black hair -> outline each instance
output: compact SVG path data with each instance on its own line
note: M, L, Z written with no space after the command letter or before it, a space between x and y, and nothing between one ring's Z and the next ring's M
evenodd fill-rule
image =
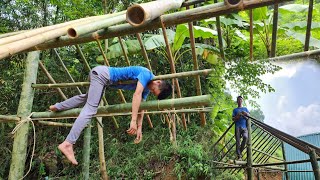
M238 96L237 99L239 98L243 99L242 96Z
M166 98L172 94L172 88L171 84L166 81L161 80L163 81L161 81L160 89L161 91L159 95L158 96L158 100L166 99Z

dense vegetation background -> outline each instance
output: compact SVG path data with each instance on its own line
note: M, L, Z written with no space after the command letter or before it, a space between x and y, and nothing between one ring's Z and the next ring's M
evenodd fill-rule
M267 93L275 90L269 85L264 83L258 76L267 73L273 73L280 68L264 59L270 55L273 7L265 7L254 10L254 61L249 61L249 24L248 11L221 17L224 42L224 50L227 57L223 60L219 54L215 18L194 22L199 69L206 69L211 68L215 71L208 77L203 77L201 81L203 94L211 94L214 107L212 113L207 114L207 126L201 129L199 114L191 114L188 118L188 131L183 130L179 119L177 129L177 148L173 147L170 141L170 134L167 126L159 115L151 115L154 128L150 129L145 122L143 126L144 140L138 145L133 144L133 137L128 136L125 132L129 125L130 117L126 116L116 117L120 127L116 129L110 118L104 118L105 150L108 174L113 179L152 179L156 177L164 177L168 173L174 173L174 177L192 179L202 178L225 179L238 179L242 177L241 173L233 175L215 170L212 162L214 155L212 145L231 123L231 113L236 104L230 94L229 88L248 99L252 98L258 98L261 92ZM76 0L2 0L0 4L0 34L16 31L36 28L90 16L123 11L132 3L141 3L146 1L98 1L90 0L86 1ZM40 179L46 177L53 179L75 179L81 176L81 166L75 167L69 165L57 149L57 145L63 141L70 128L58 127L36 126L37 137L35 158L32 165L32 172L28 175L27 179ZM307 13L307 2L297 0L293 4L283 5L280 9L279 29L277 43L277 56L303 51L303 47ZM25 54L20 54L0 61L0 115L13 115L17 112L23 76ZM177 26L168 28L168 37L171 43L177 72L190 71L193 66L187 25L182 24ZM143 40L149 56L154 74L170 74L170 68L163 42L162 32L158 30L142 33ZM13 139L10 132L16 124L8 123L0 123L0 179L8 176L10 166L11 152ZM88 72L84 66L79 55L73 45L56 49L72 75L75 81L86 81ZM53 50L47 50L42 52L40 59L57 82L71 82L59 63L57 56ZM48 90L37 90L32 111L46 111L49 105L63 100L53 88ZM100 179L99 169L98 144L96 126L92 132L90 175L90 179ZM146 65L134 36L123 37L132 65ZM106 52L112 66L126 66L117 38L107 40L109 48ZM314 5L311 49L320 48L320 11L319 0L316 0ZM91 67L98 65L102 56L95 42L80 45ZM186 78L179 81L183 97L196 96L195 82L194 78ZM109 104L117 104L121 101L116 91L107 90L106 95ZM251 110L254 116L263 120L263 113L259 109L259 104L249 101L256 110ZM82 159L82 137L76 145L76 155L81 165ZM37 83L50 83L40 69L38 75ZM75 89L62 90L69 98L78 93ZM131 100L132 93L125 92L127 101ZM29 152L33 142L30 133ZM229 158L234 158L232 152ZM65 120L66 123L74 120ZM86 88L80 89L85 92ZM230 138L232 133L227 134ZM228 88L226 81L230 84Z

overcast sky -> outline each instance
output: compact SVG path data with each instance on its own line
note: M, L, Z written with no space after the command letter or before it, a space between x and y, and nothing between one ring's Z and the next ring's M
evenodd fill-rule
M265 117L264 121L265 123L294 136L299 136L312 133L320 132L320 65L310 59L306 61L276 64L284 68L273 75L267 75L261 78L270 84L275 88L276 92L272 93L262 94L262 98L256 101L261 105L261 109L264 113Z

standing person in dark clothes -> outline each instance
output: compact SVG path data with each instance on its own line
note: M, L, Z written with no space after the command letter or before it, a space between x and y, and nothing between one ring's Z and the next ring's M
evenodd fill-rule
M167 98L172 92L172 88L170 84L162 80L151 81L155 76L146 68L138 66L122 67L121 68L104 66L97 66L91 70L89 75L90 79L90 86L88 91L86 94L78 95L49 107L50 111L62 111L77 107L84 104L84 105L69 134L63 143L58 146L59 150L76 166L78 163L75 158L73 148L82 131L87 125L91 119L97 112L98 106L105 88L110 86L117 89L134 90L132 101L132 113L130 127L127 131L128 134L137 136L135 142L139 143L142 139L142 123L144 114L143 110L139 112L141 101L145 101L150 92L159 98L159 100ZM131 84L126 84L118 85L116 81L124 81L127 80L138 80Z
M241 160L242 158L242 152L244 149L248 139L248 137L247 122L245 116L248 115L249 115L249 111L247 108L242 106L243 99L240 95L239 97L238 95L237 100L238 107L233 110L232 119L235 123L235 129L236 145L236 149L237 159ZM241 140L241 136L242 138L242 143Z

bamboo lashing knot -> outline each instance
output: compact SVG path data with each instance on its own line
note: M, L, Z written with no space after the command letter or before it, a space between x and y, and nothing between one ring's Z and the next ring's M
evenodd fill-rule
M30 122L34 123L33 122L31 118L31 117L34 113L33 111L29 116L24 119L22 119L19 121L18 122L14 129L12 130L11 134L13 134L14 135L17 131L24 123Z

